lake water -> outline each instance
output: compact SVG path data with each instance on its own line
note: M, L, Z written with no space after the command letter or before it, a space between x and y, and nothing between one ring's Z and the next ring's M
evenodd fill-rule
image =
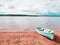
M6 30L10 32L10 31L14 32L15 31L19 31L17 32L22 31L29 31L27 32L31 31L35 31L36 26L37 27L41 27L48 28L53 30L57 30L55 29L60 30L60 17L13 17L9 16L11 17L6 16L6 17L1 16L0 19L0 31L6 31Z

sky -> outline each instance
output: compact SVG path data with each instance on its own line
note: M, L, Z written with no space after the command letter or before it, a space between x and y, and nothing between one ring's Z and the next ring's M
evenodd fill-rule
M0 14L26 14L31 15L29 14L34 15L50 15L48 14L53 15L53 14L58 15L59 14L60 16L60 0L0 0Z

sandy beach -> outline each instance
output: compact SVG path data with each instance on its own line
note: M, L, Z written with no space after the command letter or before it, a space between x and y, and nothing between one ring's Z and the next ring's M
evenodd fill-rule
M60 45L60 43L59 43L54 40L50 40L42 36L36 32L0 32L0 45Z

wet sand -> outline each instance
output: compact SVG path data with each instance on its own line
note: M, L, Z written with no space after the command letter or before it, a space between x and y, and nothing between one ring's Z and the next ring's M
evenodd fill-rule
M0 32L0 45L60 45L60 43L59 43L54 40L50 40L42 36L36 32Z

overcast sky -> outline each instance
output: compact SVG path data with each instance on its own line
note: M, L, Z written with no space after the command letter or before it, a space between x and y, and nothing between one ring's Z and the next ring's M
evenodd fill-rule
M37 15L41 14L54 13L60 13L60 0L0 0L0 15L2 13L6 14L4 13L8 13L9 15L9 13L14 14L37 14Z

